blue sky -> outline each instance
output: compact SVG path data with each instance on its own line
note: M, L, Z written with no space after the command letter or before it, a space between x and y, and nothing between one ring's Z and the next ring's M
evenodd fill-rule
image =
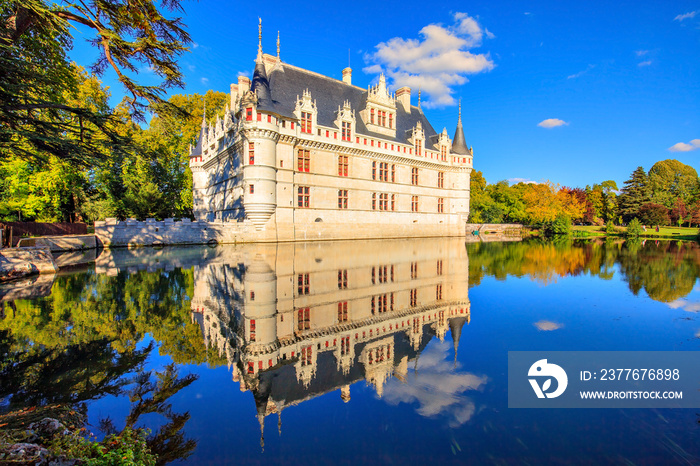
M445 126L452 137L457 119L457 101L461 97L466 140L475 149L474 165L491 183L503 180L547 180L573 187L614 179L620 187L639 164L648 170L656 161L673 158L699 169L700 148L700 0L664 2L524 2L520 1L422 2L353 2L329 5L321 2L184 2L184 20L195 43L180 62L186 78L186 88L172 93L203 93L210 89L227 92L239 73L251 74L257 49L258 17L263 17L263 51L276 54L276 31L280 31L282 61L340 79L342 69L349 64L353 69L353 84L363 87L377 81L379 69L386 73L390 86L411 85L414 105L417 100L417 86L421 86L424 111L438 132ZM93 55L77 33L73 59L86 66ZM112 89L116 103L122 94L109 73L103 79ZM140 78L146 83L156 82L145 67Z

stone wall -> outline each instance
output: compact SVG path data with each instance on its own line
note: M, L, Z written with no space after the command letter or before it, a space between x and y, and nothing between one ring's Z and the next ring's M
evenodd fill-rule
M273 216L264 229L258 231L251 222L193 222L188 219L177 221L170 219L159 221L148 219L144 222L133 220L120 222L115 219L108 219L103 222L95 222L95 233L98 245L105 247L152 246L171 244L244 243L255 243L297 241L373 239L387 238L440 237L446 236L457 237L464 235L463 225L438 223L432 224L396 224L388 223L382 224L357 222L351 223L335 223L319 221L297 222L277 222L276 213Z

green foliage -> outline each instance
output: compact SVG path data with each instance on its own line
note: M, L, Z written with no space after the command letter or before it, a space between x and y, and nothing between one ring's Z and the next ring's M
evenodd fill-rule
M606 224L605 230L606 234L611 235L616 233L616 229L614 224L612 220L609 220Z
M626 236L634 238L642 235L643 233L642 227L640 221L635 217L628 223L626 231Z
M649 172L649 184L653 201L658 204L664 205L667 209L673 209L677 199L681 199L684 205L692 203L697 194L698 188L698 175L695 169L676 160L672 159L660 161L653 165Z
M79 459L81 464L93 466L153 466L157 464L157 457L150 450L147 444L147 432L143 429L134 429L127 427L119 434L108 435L100 442L88 440L77 434L57 435L47 444L47 448L53 455L64 457L68 459Z
M633 218L638 217L640 209L644 204L648 204L651 200L648 177L642 166L639 166L632 174L630 178L626 181L619 198L619 212L624 221L628 222Z

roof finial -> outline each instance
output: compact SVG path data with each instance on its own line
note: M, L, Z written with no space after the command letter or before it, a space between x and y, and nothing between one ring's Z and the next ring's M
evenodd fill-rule
M262 58L262 21L260 16L259 19L259 35L258 39L259 39L257 60L261 60Z
M278 62L280 59L280 33L278 29L277 46L277 54Z
M421 109L421 89L419 86L418 95L418 109Z
M460 96L459 103L458 120L458 124L462 125L461 124L461 98Z

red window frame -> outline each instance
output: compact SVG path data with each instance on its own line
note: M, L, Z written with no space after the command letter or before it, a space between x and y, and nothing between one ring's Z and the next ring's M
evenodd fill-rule
M254 148L254 144L253 142L249 142L249 165L254 165L255 153Z
M310 150L306 149L298 149L298 171L303 172L310 172Z
M310 204L310 188L307 186L298 186L298 207L303 208L309 208Z

